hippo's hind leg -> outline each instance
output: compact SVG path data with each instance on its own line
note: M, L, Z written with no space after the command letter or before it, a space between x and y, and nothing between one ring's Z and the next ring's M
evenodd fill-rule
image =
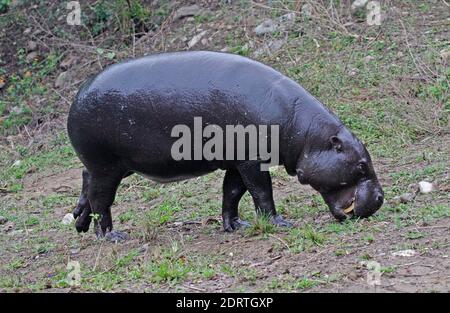
M227 170L224 177L223 186L223 199L222 208L223 226L225 231L231 232L238 228L242 227L251 226L248 222L243 221L239 218L238 207L239 202L242 197L247 190L247 189L238 171L236 170Z
M91 209L90 204L88 200L88 193L90 181L90 175L87 169L83 169L82 176L82 190L78 202L77 207L74 209L73 214L76 221L76 228L78 232L87 232L89 228L91 221Z
M267 216L274 225L285 227L290 227L292 224L284 220L276 211L273 198L272 183L270 175L268 171L262 171L260 167L261 162L255 161L249 161L240 164L237 168L241 176L244 183L251 195L255 204L256 212L258 215Z
M124 176L124 172L120 172L115 167L109 170L101 173L91 172L88 195L89 200L92 212L92 218L94 221L95 232L98 238L106 237L108 239L112 241L117 241L126 239L125 235L119 232L113 232L112 218L111 211L111 207L114 201L117 189L121 181Z

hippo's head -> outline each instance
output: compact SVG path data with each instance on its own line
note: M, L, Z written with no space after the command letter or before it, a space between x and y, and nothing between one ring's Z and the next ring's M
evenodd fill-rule
M309 184L321 194L334 217L341 221L352 216L367 217L375 213L383 205L384 194L376 176L369 153L359 139L344 127L340 127L335 133L323 135L318 138L310 138L307 147L299 157L296 168L298 178L301 184Z

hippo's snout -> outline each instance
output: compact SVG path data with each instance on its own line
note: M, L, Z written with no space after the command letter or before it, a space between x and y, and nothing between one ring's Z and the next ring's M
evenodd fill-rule
M382 205L384 201L384 193L378 181L374 180L368 180L361 182L354 186L345 188L338 190L321 193L333 216L340 221L353 217L360 217L364 218L373 215Z
M354 215L358 217L368 217L374 214L382 205L384 201L384 193L378 181L371 180L367 180L358 184L355 201Z

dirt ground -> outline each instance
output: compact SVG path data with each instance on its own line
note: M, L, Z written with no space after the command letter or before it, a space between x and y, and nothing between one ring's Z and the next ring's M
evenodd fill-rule
M139 292L450 292L450 182L449 175L450 135L448 126L449 100L448 94L449 8L445 1L411 1L381 1L382 26L367 26L363 13L350 11L351 0L331 5L329 1L239 1L141 1L142 5L122 13L117 6L120 1L80 1L85 17L76 32L64 22L67 11L62 3L49 1L12 5L0 17L0 81L6 84L0 88L0 291L81 292L94 291ZM92 232L77 234L73 226L60 223L64 216L74 208L81 188L81 165L67 139L65 123L70 102L82 82L91 74L124 58L157 52L177 50L221 50L248 56L269 64L300 83L330 107L354 133L366 143L385 193L386 203L373 217L339 223L332 217L320 196L309 187L300 185L295 177L289 177L281 167L271 170L277 210L295 226L289 229L276 228L262 220L255 219L252 201L247 193L240 205L240 213L254 226L230 234L223 232L220 217L222 171L191 180L161 185L134 175L122 182L112 210L115 228L129 234L130 239L119 243L97 240ZM255 27L268 19L283 21L278 31L261 35L255 34ZM201 7L193 16L175 18L179 8L196 3ZM423 194L417 189L420 181L432 182L434 191ZM289 13L296 15L293 24L279 19ZM203 37L191 47L193 37L205 31ZM80 281L71 286L69 278L79 277Z

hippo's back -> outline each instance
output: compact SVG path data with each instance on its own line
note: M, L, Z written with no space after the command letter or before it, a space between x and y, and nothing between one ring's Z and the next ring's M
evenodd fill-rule
M170 92L203 94L217 90L248 96L258 97L267 92L274 82L289 79L271 68L261 63L241 56L225 53L202 51L181 52L158 54L127 61L110 66L96 76L91 82L87 92L106 93L113 92L128 95L145 92L165 91Z
M215 124L224 127L228 125L242 125L281 124L280 121L291 115L293 101L285 101L292 96L287 90L299 88L297 84L273 69L261 63L236 55L212 52L180 52L154 55L123 62L109 67L85 83L80 89L70 110L68 120L68 131L72 144L85 165L92 160L99 160L107 156L127 164L128 168L145 173L146 168L170 168L182 167L182 163L173 164L170 159L171 147L176 139L171 136L172 129L177 125L186 125L193 130L194 117L201 117L204 125Z

